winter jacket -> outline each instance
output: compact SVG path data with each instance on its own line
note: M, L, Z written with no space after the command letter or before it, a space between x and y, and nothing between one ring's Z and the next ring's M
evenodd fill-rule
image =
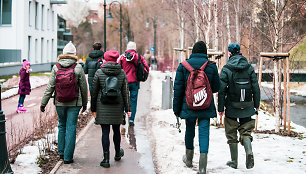
M27 73L25 68L21 68L19 72L20 76L20 80L19 85L18 94L23 95L29 95L31 91L30 79L29 78L30 74L29 72Z
M190 73L181 63L177 68L174 86L173 109L174 113L181 118L185 119L188 118L212 118L217 116L214 101L213 97L210 105L207 109L201 110L193 110L189 109L187 105L186 100L185 90L187 86L187 80ZM212 91L214 93L218 92L220 87L220 81L216 64L211 64L206 66L205 70L204 70L209 80ZM207 56L206 54L198 53L193 53L187 61L194 69L197 69L201 67L204 63L208 61Z
M138 56L138 52L137 54L135 50L128 50L125 52L129 52L135 57L130 61L126 61L126 59L122 54L118 61L122 68L125 72L128 80L128 83L138 82L136 76L136 69L135 64L137 67L139 58ZM141 60L144 64L146 68L145 70L148 72L149 72L149 67L147 63L141 55Z
M224 107L226 108L225 113L226 117L238 118L242 118L249 117L255 114L254 112L254 108L258 108L260 103L260 91L257 78L253 68L251 65L248 70L248 72L252 86L253 99L254 105L251 106L247 108L242 109L238 108L233 108L230 101L230 97L228 97L228 86L231 81L232 77L232 71L225 67L222 68L220 76L221 84L220 90L218 94L218 112L222 112L224 111ZM230 57L227 63L227 65L234 69L243 69L247 67L248 66L248 62L246 58L240 54L237 54Z
M58 69L56 65L54 65L51 72L51 76L47 87L41 102L41 106L46 106L50 98L53 97L53 92L54 94L54 102L55 106L81 106L86 107L87 105L88 97L88 93L87 84L84 72L81 65L79 64L78 63L74 70L76 76L76 80L78 85L79 90L78 94L78 98L71 102L67 102L63 103L57 101L57 97L55 89L56 71L57 73ZM59 55L58 59L58 63L63 67L69 67L73 65L73 64L77 62L77 58L76 56L66 55Z
M101 69L97 70L97 71L93 80L92 86L91 97L91 111L96 113L95 124L122 124L123 118L123 111L128 112L130 111L129 96L128 90L127 79L125 72L121 68L121 66L117 63L110 63L110 62L103 65ZM120 102L117 104L104 104L100 101L105 81L108 76L115 76L118 78L119 86L121 87L121 91Z
M100 50L93 50L89 55L89 57L87 58L83 68L86 75L87 73L88 75L88 84L92 85L92 81L96 72L97 68L96 70L96 64L99 59L103 59L104 52Z

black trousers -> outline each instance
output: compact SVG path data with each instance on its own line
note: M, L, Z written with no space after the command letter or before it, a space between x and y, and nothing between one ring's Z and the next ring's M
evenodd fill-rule
M101 124L102 132L102 142L103 152L109 152L110 142L109 136L110 132L110 127L111 125L107 124ZM115 151L119 152L120 150L121 135L120 132L120 124L113 125L112 124L113 133L113 140L115 148Z

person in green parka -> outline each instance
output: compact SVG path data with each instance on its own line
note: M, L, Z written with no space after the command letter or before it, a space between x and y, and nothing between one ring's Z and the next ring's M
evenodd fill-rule
M254 167L254 159L251 142L253 138L251 134L255 126L255 120L251 118L259 108L260 100L260 90L254 68L249 64L247 60L240 52L240 48L239 44L234 42L229 45L228 49L230 57L226 65L222 68L220 76L221 84L218 96L218 110L221 120L224 113L224 106L225 108L225 131L229 146L231 155L231 161L227 161L227 165L233 168L237 168L238 162L238 144L239 142L244 146L246 154L246 168L249 169ZM240 135L239 141L237 136L237 130Z

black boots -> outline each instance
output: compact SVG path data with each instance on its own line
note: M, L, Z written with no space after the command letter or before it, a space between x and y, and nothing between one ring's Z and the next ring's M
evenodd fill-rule
M109 152L104 152L104 158L102 162L101 161L100 166L107 168L111 167L110 166L109 159Z
M207 153L200 153L199 165L199 169L198 174L206 174L207 162Z
M244 138L243 141L243 145L245 149L246 155L246 168L249 169L253 168L254 166L254 158L252 150L251 140L248 138Z
M238 161L238 144L236 143L232 144L229 144L231 156L231 161L229 161L225 164L233 168L237 169Z
M115 161L119 161L122 159L120 158L124 156L124 151L121 147L119 151L116 151L114 159Z
M186 149L186 153L183 157L183 161L186 165L188 167L192 167L193 166L192 163L194 152L194 150Z

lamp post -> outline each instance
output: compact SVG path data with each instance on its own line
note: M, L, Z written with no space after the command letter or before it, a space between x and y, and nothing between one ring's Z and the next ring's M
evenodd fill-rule
M156 45L157 47L156 42L156 30L157 26L156 21L156 17L152 18L148 18L148 19L152 19L153 23L154 35L154 47L153 56L155 59L156 55L157 49Z
M6 135L5 126L5 115L3 114L1 100L1 84L0 86L0 173L7 174L12 174L13 172L11 168L10 163L8 158L8 154L7 147L6 138L5 133Z
M120 14L119 12L120 16L120 26L119 30L120 34L120 49L119 51L121 56L122 52L122 4L118 1L112 1L110 4L109 13L107 17L108 18L113 18L112 14L111 13L111 5L114 3L118 3L120 7Z

